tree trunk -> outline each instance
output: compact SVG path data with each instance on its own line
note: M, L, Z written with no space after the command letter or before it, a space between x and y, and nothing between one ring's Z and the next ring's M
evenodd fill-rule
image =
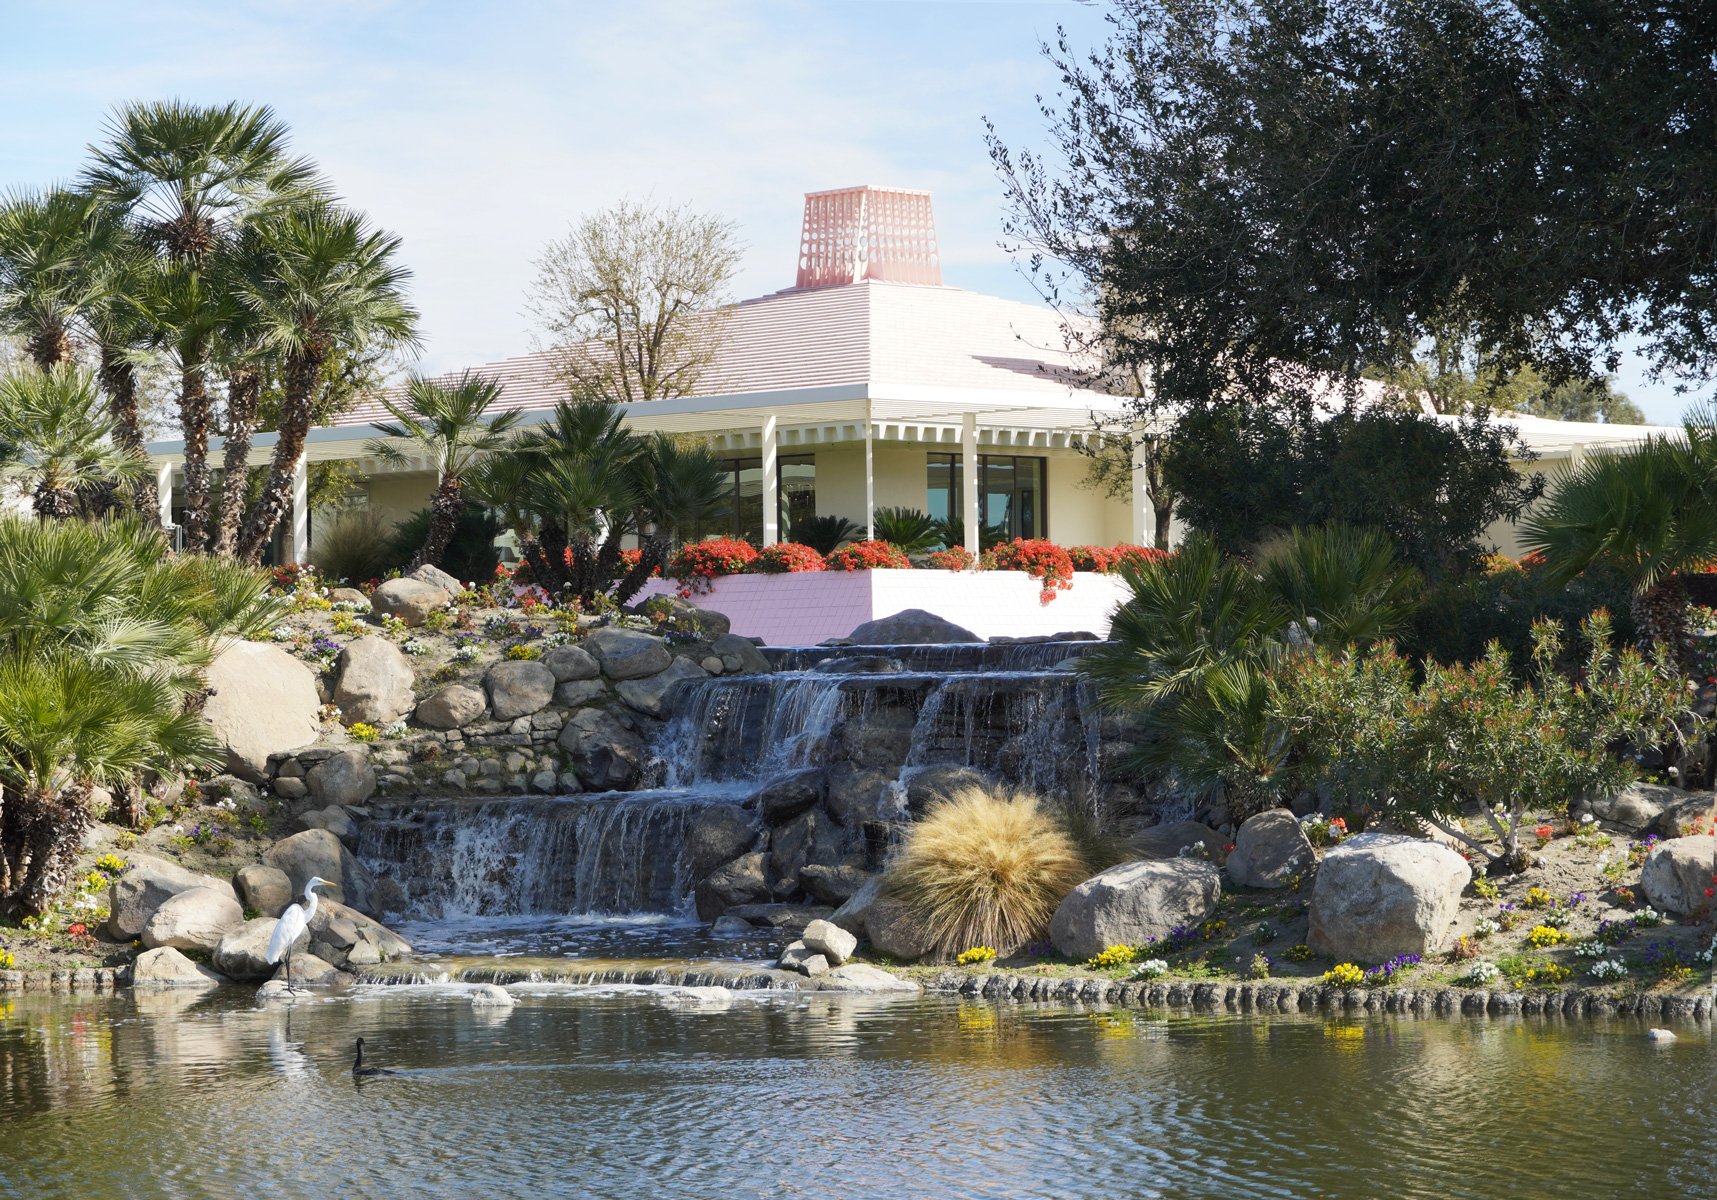
M227 430L223 448L223 476L220 504L212 550L217 556L232 557L237 545L249 475L248 458L262 383L261 373L253 366L233 371L228 387Z
M187 367L181 374L180 405L184 441L185 511L185 547L187 551L200 552L207 548L209 509L209 476L207 464L210 408L205 375L202 366Z
M100 352L99 381L108 398L110 411L117 424L117 443L141 460L148 461L137 399L136 370L117 347L103 345ZM137 511L147 520L156 520L159 510L159 494L155 476L152 470L132 485L132 500Z
M258 563L282 516L290 504L293 477L302 455L311 417L311 400L322 363L320 355L310 354L292 358L286 365L283 409L277 444L263 490L245 523L236 550L238 559L251 564Z
M40 916L70 881L83 838L92 822L82 789L72 788L58 794L37 789L15 794L6 812L6 891L0 895L0 905L29 916Z
M648 581L652 572L665 566L670 539L665 532L659 532L644 539L640 549L640 557L638 563L624 574L614 586L613 598L616 605L622 606L630 602Z
M80 507L76 490L43 483L36 489L33 499L33 511L41 518L53 520L64 520L77 515Z
M44 371L50 370L56 366L75 361L75 346L64 325L58 321L52 321L49 325L36 331L26 339L24 347L26 354Z
M428 533L424 544L409 563L408 571L427 564L440 567L447 548L454 534L463 511L462 481L458 476L449 474L442 477L432 502Z
M1674 575L1665 578L1648 590L1635 593L1631 605L1638 637L1648 645L1662 645L1666 648L1671 665L1680 667L1688 641L1687 620L1688 593L1680 578Z
M1156 549L1167 551L1170 546L1170 535L1173 513L1173 499L1163 503L1153 502L1154 525L1153 544Z

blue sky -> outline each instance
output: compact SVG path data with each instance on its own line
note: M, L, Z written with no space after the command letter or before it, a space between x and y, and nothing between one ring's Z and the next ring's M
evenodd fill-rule
M522 303L534 256L576 216L624 197L691 203L736 219L749 246L737 292L753 296L791 285L803 192L860 183L932 189L947 283L1027 300L1034 295L999 242L1002 196L982 141L986 115L1012 140L1036 141L1043 127L1033 97L1057 83L1036 47L1062 23L1084 44L1102 39L1102 9L1065 0L617 0L549 4L371 0L200 3L0 0L0 190L69 178L115 103L163 96L270 103L293 128L297 150L316 159L349 201L403 237L423 318L423 367L445 370L524 352L531 345ZM1620 381L1654 419L1670 420L1684 407L1669 383L1649 384L1630 360Z

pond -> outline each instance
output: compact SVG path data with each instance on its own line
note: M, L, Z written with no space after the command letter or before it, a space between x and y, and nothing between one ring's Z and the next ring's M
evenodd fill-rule
M248 993L0 996L0 1195L23 1197L233 1198L258 1196L735 1197L1436 1197L1710 1196L1717 1193L1711 1138L1717 1063L1709 1026L1684 1026L1676 1043L1654 1045L1632 1021L1251 1018L907 997L898 999L612 987L523 986L514 1009L479 1009L459 986L369 986L259 1008ZM352 1043L362 1035L372 1060L401 1074L354 1081Z

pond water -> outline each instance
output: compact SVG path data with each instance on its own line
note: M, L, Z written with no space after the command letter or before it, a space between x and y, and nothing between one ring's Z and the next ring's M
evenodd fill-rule
M543 985L520 988L517 1008L484 1011L458 986L371 986L259 1008L247 993L0 997L0 1195L35 1198L444 1197L1407 1197L1711 1197L1717 1190L1710 1126L1717 1098L1717 1057L1708 1026L1688 1026L1666 1047L1646 1042L1643 1026L1627 1021L1251 1018L962 1001ZM349 1066L358 1035L375 1061L402 1074L354 1081Z

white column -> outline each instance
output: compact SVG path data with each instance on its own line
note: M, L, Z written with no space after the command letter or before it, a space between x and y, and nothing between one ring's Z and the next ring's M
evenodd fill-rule
M770 414L764 418L761 429L762 521L762 541L764 546L774 545L780 540L779 519L779 495L777 421L776 414Z
M874 470L873 427L867 403L864 437L865 465L865 517L866 539L871 541L875 539L875 487Z
M162 528L166 529L172 525L173 485L175 464L170 460L159 464L157 473L158 519Z
M961 502L965 549L975 557L980 551L979 462L977 448L975 413L965 413L962 418L961 439L962 460L961 483Z
M308 560L309 536L307 458L301 453L293 472L291 499L291 516L286 553L287 562L300 565Z
M1132 541L1134 545L1149 546L1154 544L1154 513L1149 493L1145 462L1144 444L1141 438L1133 447L1131 477Z

